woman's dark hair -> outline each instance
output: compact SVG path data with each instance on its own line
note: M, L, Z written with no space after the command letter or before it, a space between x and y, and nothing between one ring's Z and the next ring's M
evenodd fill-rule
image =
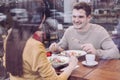
M8 72L9 72L14 76L22 76L23 74L23 58L22 60L23 51L27 41L32 35L33 34L38 30L39 26L29 25L24 25L16 23L12 28L12 30L8 37L6 45L6 51L5 49L6 53L6 68ZM43 1L41 1L41 6L42 10L40 12L43 16L45 13L45 5ZM41 20L43 17L42 15Z
M81 3L76 3L73 7L73 9L77 9L77 10L81 9L85 10L86 14L86 16L92 15L91 14L91 6L85 2L79 2Z

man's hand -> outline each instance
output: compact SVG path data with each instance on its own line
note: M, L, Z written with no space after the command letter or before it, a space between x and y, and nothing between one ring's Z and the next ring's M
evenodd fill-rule
M92 44L89 43L81 45L81 49L87 52L88 53L96 54L96 50Z
M58 49L58 47L57 42L56 44L55 42L51 44L49 48L50 51L53 52L57 51Z

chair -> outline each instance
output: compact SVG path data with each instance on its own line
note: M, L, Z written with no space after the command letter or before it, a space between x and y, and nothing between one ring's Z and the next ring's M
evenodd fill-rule
M112 39L117 46L120 52L120 35L114 35L114 37Z

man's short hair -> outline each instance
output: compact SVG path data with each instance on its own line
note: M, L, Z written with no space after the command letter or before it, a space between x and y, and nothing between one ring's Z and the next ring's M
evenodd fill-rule
M73 9L77 9L77 10L81 9L85 10L86 14L86 16L92 15L91 14L91 6L85 2L79 2L81 3L76 3L73 7Z

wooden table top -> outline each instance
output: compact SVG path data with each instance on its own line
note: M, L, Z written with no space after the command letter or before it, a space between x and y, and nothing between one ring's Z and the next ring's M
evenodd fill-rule
M83 63L80 62L84 61L84 59L80 59L78 65L80 66L74 70L69 78L69 80L120 80L120 60L119 59L109 60L96 60L98 61L98 65L92 67L88 67L81 64Z

